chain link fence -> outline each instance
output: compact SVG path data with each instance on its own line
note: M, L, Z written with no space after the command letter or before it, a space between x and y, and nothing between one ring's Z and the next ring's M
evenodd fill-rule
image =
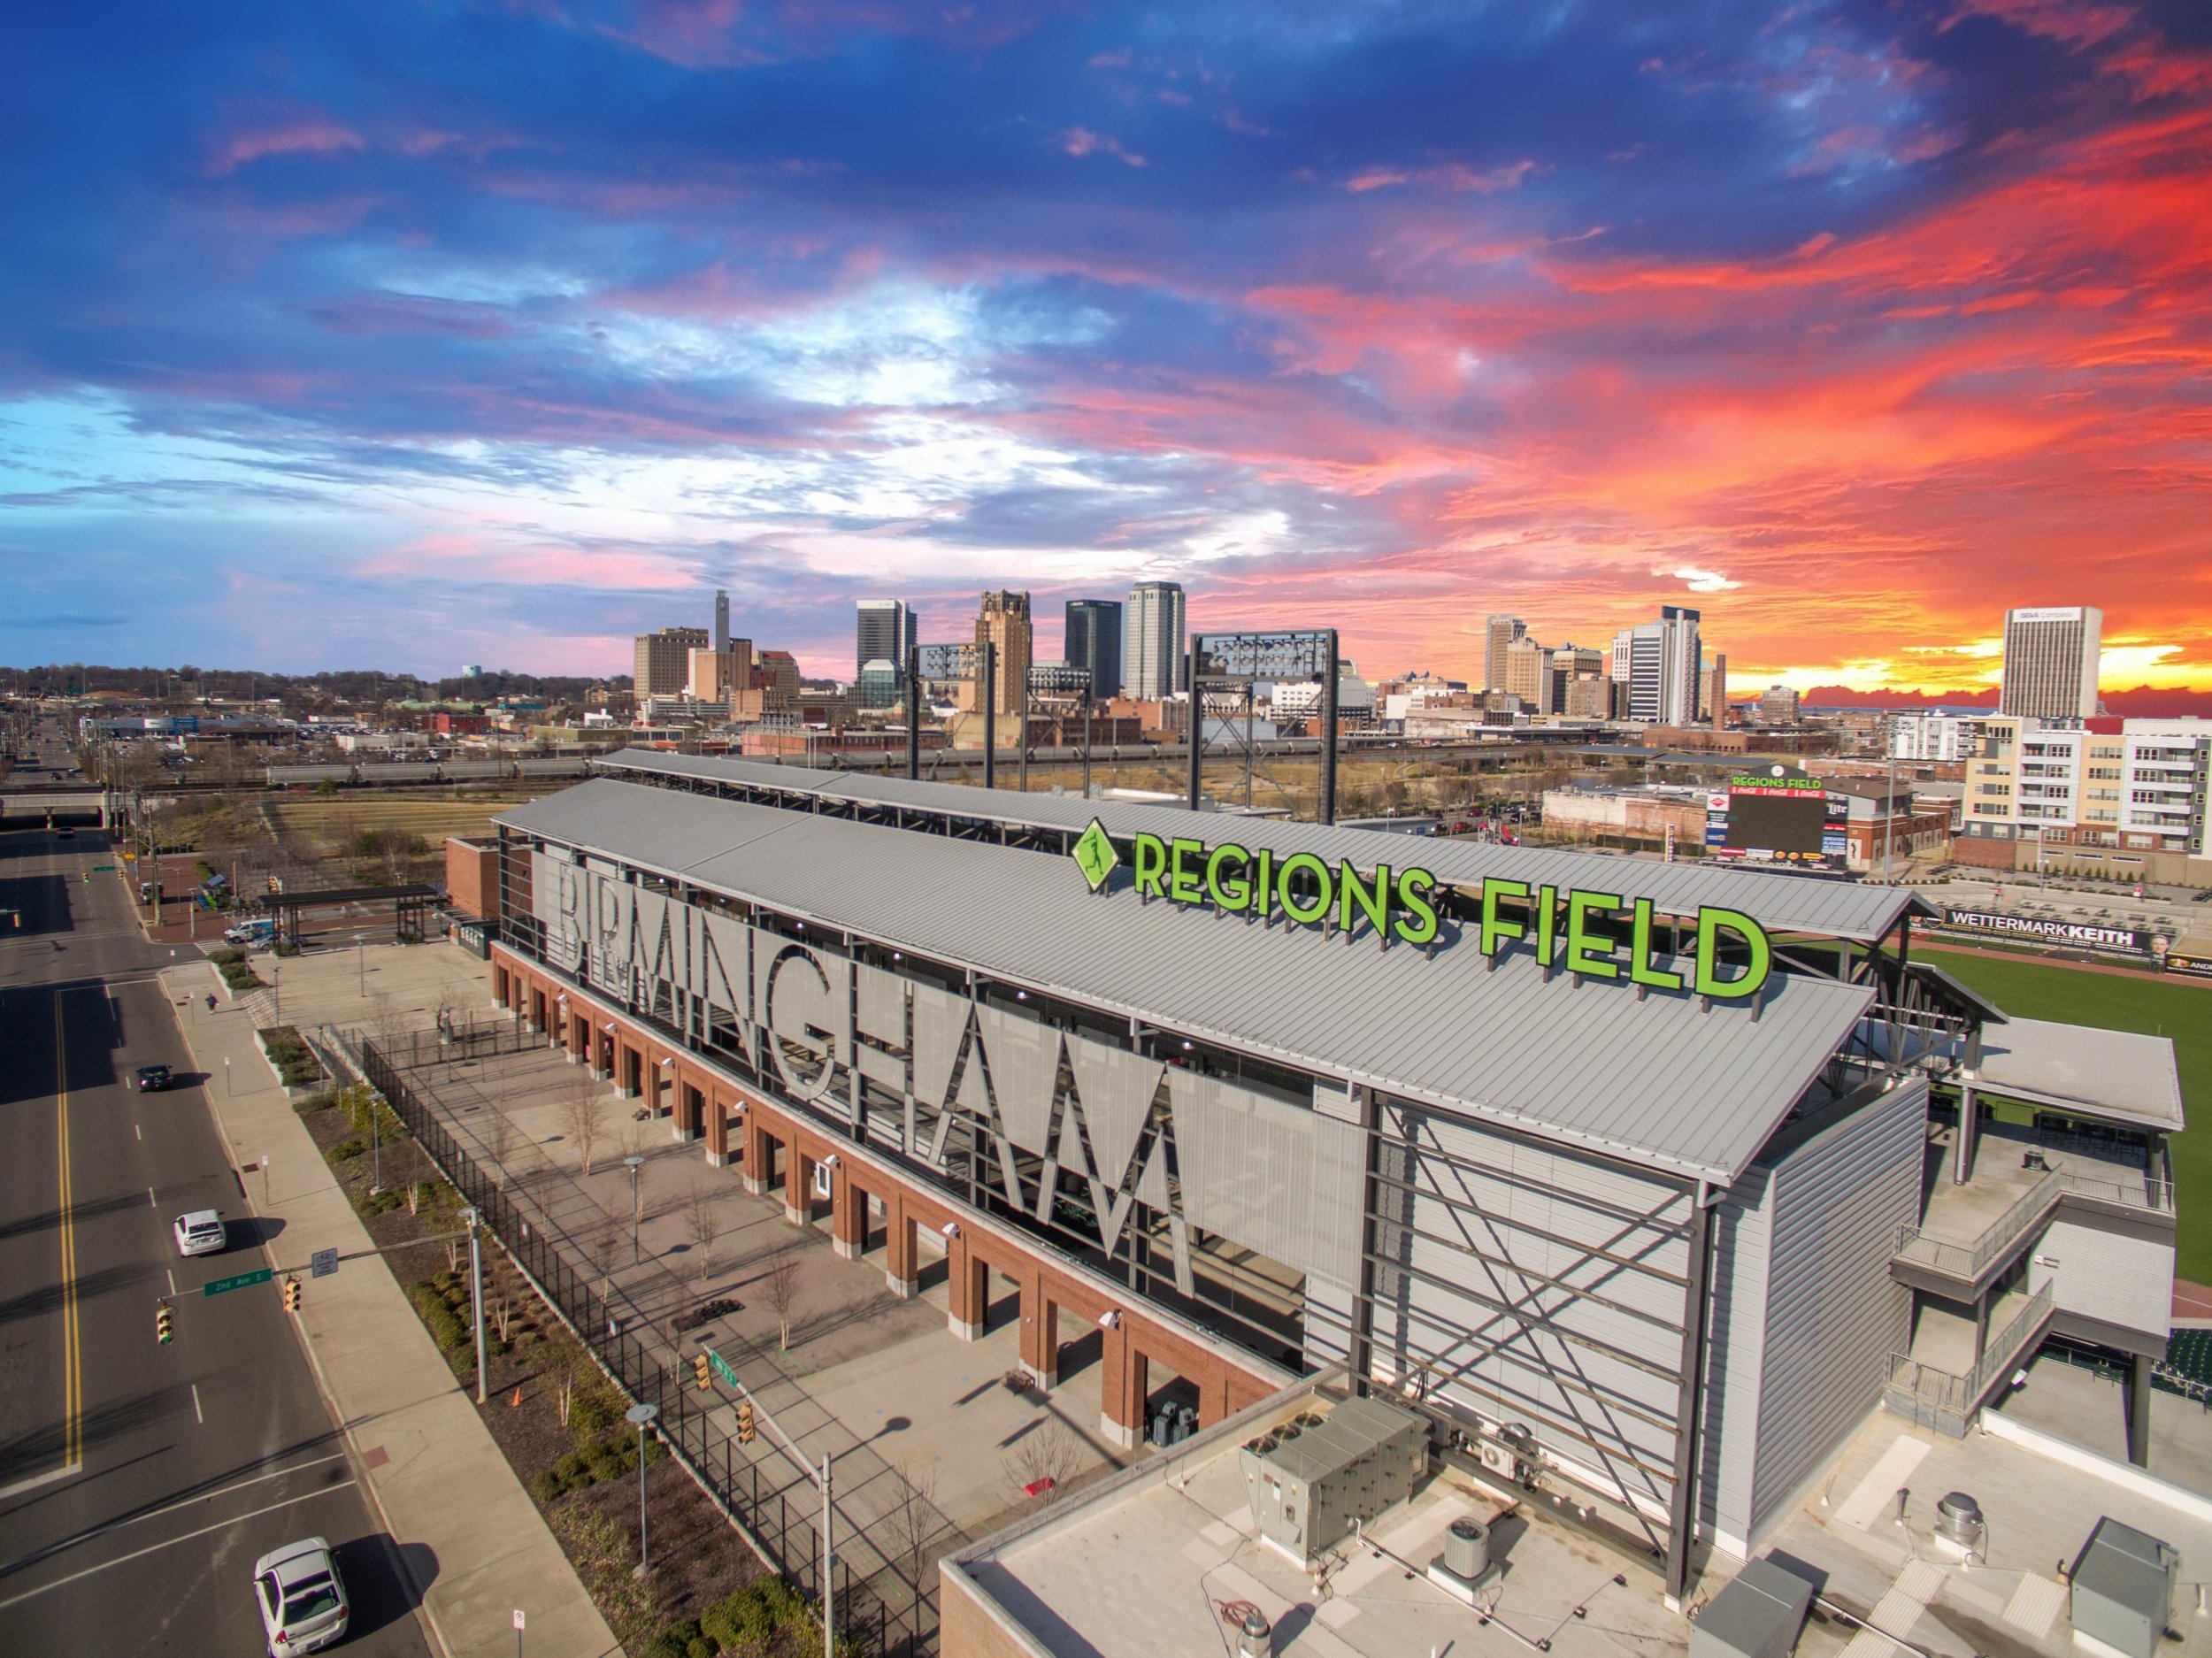
M565 1261L541 1228L531 1227L491 1173L468 1153L402 1078L403 1070L463 1057L483 1057L541 1048L546 1039L495 1019L441 1032L411 1032L383 1040L354 1034L361 1072L380 1093L440 1171L476 1209L488 1230L583 1344L634 1400L659 1408L656 1430L694 1478L778 1571L818 1606L822 1592L821 1540L810 1501L794 1505L781 1489L763 1490L759 1469L710 1418L717 1399L703 1399L663 1356L623 1326L623 1309ZM922 1658L939 1650L939 1621L935 1593L926 1584L887 1585L854 1578L841 1557L834 1563L835 1616L839 1636L885 1658Z

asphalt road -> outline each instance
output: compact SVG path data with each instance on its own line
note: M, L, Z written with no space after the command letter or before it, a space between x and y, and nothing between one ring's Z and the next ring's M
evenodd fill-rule
M37 830L0 833L0 910L20 910L21 926L0 929L0 1653L250 1654L265 1650L250 1577L255 1558L283 1543L318 1533L334 1544L354 1603L347 1652L428 1654L392 1540L375 1524L273 1285L205 1299L205 1280L265 1265L265 1242L284 1265L293 1255L250 1219L155 970L173 952L142 943L116 876L84 872L116 860L103 835L85 830L68 841ZM172 1241L171 1219L197 1208L219 1208L236 1222L225 1254L180 1260ZM177 1089L142 1095L130 1086L137 1065L165 1062L181 1074ZM176 1341L164 1347L155 1339L157 1299L174 1293Z

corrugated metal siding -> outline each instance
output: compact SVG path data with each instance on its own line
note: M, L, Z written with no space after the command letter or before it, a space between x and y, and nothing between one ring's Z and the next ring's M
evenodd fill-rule
M1199 833L1214 841L1228 836L1252 848L1314 852L1331 861L1348 856L1363 870L1380 863L1401 868L1417 861L1448 884L1478 883L1484 876L1609 891L1632 871L1638 894L1651 897L1662 914L1689 915L1701 905L1727 906L1751 913L1771 929L1864 940L1882 937L1916 901L1909 889L1875 887L1694 863L1624 864L1618 859L1584 852L1503 846L1254 818L1212 817ZM1192 815L1177 808L972 787L962 785L772 765L743 760L628 750L596 762L600 771L722 781L831 802L868 802L1012 827L1047 826L1079 831L1095 816L1111 833L1191 834Z
M1768 1304L1772 1223L1772 1171L1755 1165L1736 1181L1713 1211L1705 1386L1701 1401L1699 1505L1701 1521L1731 1550L1743 1550L1750 1531Z
M2175 1251L2171 1244L2108 1232L2079 1220L2054 1220L2030 1258L2029 1282L2032 1292L2052 1284L2055 1308L2164 1338L2170 1334ZM2035 1264L2038 1258L2056 1259L2057 1267Z
M1543 976L1532 956L1518 954L1492 969L1471 947L1422 953L1288 925L1264 927L1203 910L1090 893L1071 864L1032 853L598 779L501 816L511 827L597 851L1026 987L1334 1076L1610 1153L1725 1180L1741 1169L1871 1004L1873 990L1797 975L1776 975L1755 1023L1746 1006L1701 1007L1688 994L1655 993L1640 1002L1628 985Z
M1463 1384L1436 1370L1430 1396L1447 1398L1493 1422L1525 1423L1548 1453L1588 1469L1623 1451L1660 1472L1617 1471L1629 1496L1663 1503L1673 1456L1683 1294L1680 1286L1592 1255L1600 1248L1679 1278L1686 1270L1686 1243L1638 1214L1678 1226L1688 1218L1688 1200L1680 1186L1545 1149L1429 1111L1395 1107L1384 1112L1385 1132L1409 1143L1386 1146L1386 1167L1406 1169L1416 1186L1402 1261L1376 1313L1409 1362L1433 1355L1461 1364L1496 1343L1499 1350L1465 1366ZM1541 1323L1525 1323L1499 1308L1511 1307Z
M1774 1165L1766 1309L1759 1349L1763 1359L1748 1539L1754 1544L1804 1480L1823 1465L1878 1403L1887 1372L1887 1358L1908 1342L1911 1293L1887 1274L1900 1227L1917 1217L1925 1145L1926 1083L1919 1079L1902 1085L1786 1155Z

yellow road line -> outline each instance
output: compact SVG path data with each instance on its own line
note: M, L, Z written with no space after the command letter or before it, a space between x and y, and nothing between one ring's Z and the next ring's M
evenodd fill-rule
M81 1375L72 1188L72 1170L65 1035L62 999L58 993L53 999L56 1048L60 1238L61 1241L65 1362L65 1465L72 1467L82 1466Z

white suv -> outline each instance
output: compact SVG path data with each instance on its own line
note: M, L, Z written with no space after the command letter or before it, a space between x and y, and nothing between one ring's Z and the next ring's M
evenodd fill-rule
M321 1650L343 1639L349 1610L343 1584L326 1539L316 1537L288 1544L261 1557L255 1565L255 1587L271 1658Z
M172 1225L179 1254L185 1257L221 1252L227 1245L227 1231L220 1211L204 1209L178 1216Z

